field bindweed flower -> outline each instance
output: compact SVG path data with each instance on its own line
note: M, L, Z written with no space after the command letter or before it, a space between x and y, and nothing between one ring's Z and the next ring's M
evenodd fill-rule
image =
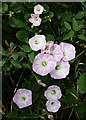
M52 85L51 87L50 85L44 93L44 96L49 100L56 100L60 99L62 95L60 87L59 87L56 85Z
M48 54L40 54L42 53L38 54L35 58L33 62L33 66L31 67L33 67L33 71L42 76L44 76L51 72L54 68L55 69L56 66L56 62L52 56Z
M63 53L60 46L57 44L55 44L51 47L50 52L52 56L53 56L57 63L58 62L59 62L63 56Z
M34 13L37 14L42 14L44 10L44 7L39 4L35 6L34 9Z
M33 26L39 26L40 25L42 20L39 16L38 14L31 14L31 19L30 17L29 22L31 22Z
M51 112L55 113L56 112L58 111L61 106L61 103L57 100L50 100L46 102L46 106L48 111Z
M59 79L66 78L66 76L69 74L70 66L69 62L59 61L61 62L57 62L57 64L56 68L52 71L50 72L50 76L55 79Z
M37 51L43 49L41 48L45 49L46 41L46 39L44 35L35 35L35 36L29 39L29 44L32 50Z
M63 56L62 60L67 61L69 61L75 58L75 54L76 54L75 48L72 44L61 42L60 45L63 52Z
M32 92L30 90L24 89L18 89L13 98L14 103L21 109L22 108L27 107L31 105L32 105Z
M42 48L41 53L49 53L50 55L50 49L53 45L54 42L52 41L48 41L46 44L45 49L43 49Z

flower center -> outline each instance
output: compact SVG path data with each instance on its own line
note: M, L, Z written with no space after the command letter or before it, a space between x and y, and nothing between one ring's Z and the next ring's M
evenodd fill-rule
M55 95L53 94L56 94L56 90L53 90L52 89L51 94Z
M37 22L39 18L37 17L35 17L35 19Z
M49 46L46 45L45 50L49 50Z
M39 41L37 40L35 40L35 44L39 44Z
M65 52L63 52L63 56L66 56Z
M22 97L22 100L25 101L26 99L26 97Z
M40 8L37 8L37 11L40 11Z
M46 66L47 64L46 60L45 62L44 60L42 63L43 66Z
M54 106L55 104L55 102L51 102L51 105Z
M56 68L56 70L60 70L60 65L57 65Z

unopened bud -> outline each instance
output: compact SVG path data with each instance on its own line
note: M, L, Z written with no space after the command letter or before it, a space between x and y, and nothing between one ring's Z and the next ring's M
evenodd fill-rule
M53 120L54 120L54 119L53 115L48 115L48 119Z
M42 86L45 87L46 87L46 84L41 81L42 80L37 80L37 83Z

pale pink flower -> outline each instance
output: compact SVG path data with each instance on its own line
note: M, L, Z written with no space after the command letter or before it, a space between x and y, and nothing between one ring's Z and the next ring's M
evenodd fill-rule
M34 9L34 13L37 14L42 14L44 10L44 7L39 4L35 6Z
M57 100L50 100L46 102L46 106L48 111L51 112L55 113L56 112L58 111L61 106L61 103Z
M50 53L54 58L56 61L57 62L59 62L63 56L63 53L60 46L61 45L55 44L50 48Z
M51 72L54 68L55 70L56 64L56 62L52 56L48 54L38 54L35 58L33 62L33 66L31 67L33 67L33 71L42 76L44 76Z
M42 48L41 53L49 53L50 55L50 49L53 45L54 42L52 41L48 41L46 44L45 49L43 49Z
M40 15L35 14L31 14L31 19L30 17L29 22L31 22L33 26L39 26L40 25L42 20L39 16Z
M59 79L66 78L66 76L69 74L70 66L69 62L59 61L61 62L57 62L57 64L56 68L52 71L50 72L50 76L55 79Z
M21 109L22 108L27 107L31 105L32 105L32 94L31 90L23 89L18 89L13 98L14 103Z
M29 39L29 44L32 50L37 51L43 49L41 48L45 49L46 41L46 39L44 35L35 35L35 36Z
M62 95L60 87L59 87L56 85L52 85L51 87L50 85L44 93L44 96L49 100L56 100L60 99Z
M74 46L72 44L61 42L60 45L63 52L63 56L62 60L67 61L69 61L75 58L76 51Z

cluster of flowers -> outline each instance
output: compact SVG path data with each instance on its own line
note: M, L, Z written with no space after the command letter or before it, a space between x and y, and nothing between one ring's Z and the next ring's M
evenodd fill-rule
M76 54L75 47L73 45L68 43L62 42L58 45L53 43L55 42L51 41L46 42L46 37L43 35L35 35L35 36L29 39L29 44L32 50L37 51L41 50L39 51L41 52L37 55L36 55L32 65L33 71L42 76L47 76L45 75L50 74L51 77L55 79L60 79L64 78L69 74L70 66L69 61L75 58L75 52ZM46 106L48 111L51 112L57 112L61 106L61 104L59 100L61 98L62 94L60 88L56 85L52 85L51 87L50 85L44 93L44 95L47 99ZM22 108L27 107L31 105L32 105L32 92L33 91L22 88L23 89L18 89L13 98L14 103L21 109ZM44 7L38 4L34 8L34 14L31 14L31 19L30 17L29 22L31 22L33 26L40 26L42 19L38 16L43 13L44 9ZM46 85L39 80L39 84L45 87Z
M30 17L29 22L31 22L33 26L39 26L40 25L42 20L39 15L43 13L44 9L44 7L39 4L35 6L34 9L34 14L31 14L31 19Z
M44 93L45 98L46 97L48 101L46 103L47 110L50 112L54 112L54 113L58 111L61 106L61 104L59 100L61 98L62 94L60 88L56 85L52 85L51 87L50 85Z
M51 77L55 79L62 79L66 77L69 73L70 67L69 61L75 58L75 52L76 54L75 47L73 45L68 43L62 42L58 45L59 44L55 44L53 43L55 42L51 41L46 42L46 37L43 35L35 35L35 36L29 39L29 44L32 50L36 51L40 50L41 52L37 55L36 55L32 65L33 71L42 76L47 76L45 75L50 74Z
M50 85L44 93L45 98L46 97L48 101L46 103L47 110L50 112L57 112L61 106L61 102L60 104L59 99L61 98L62 94L60 88L56 85L52 85L51 87ZM32 92L33 91L29 90L22 88L23 89L18 89L13 98L14 104L15 102L17 106L21 109L29 106L32 105Z

